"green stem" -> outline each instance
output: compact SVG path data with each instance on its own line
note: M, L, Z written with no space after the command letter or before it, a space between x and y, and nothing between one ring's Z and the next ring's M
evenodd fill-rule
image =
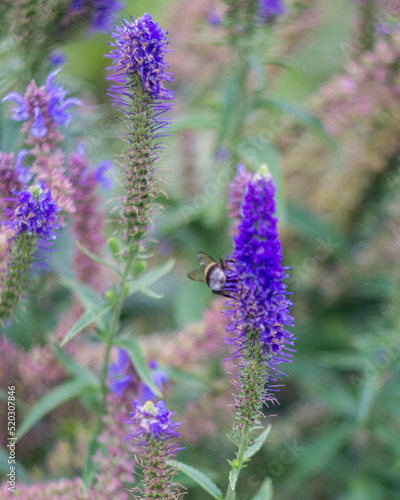
M244 454L246 450L249 438L250 431L250 427L247 421L243 426L241 438L237 455L235 462L235 468L233 469L238 469L240 473L240 471L243 467L243 462ZM225 500L230 500L234 499L235 494L235 490L232 488L229 482L225 498Z
M100 377L100 384L101 392L96 427L88 452L85 468L86 487L90 486L94 476L89 473L93 465L91 458L97 448L97 438L103 430L103 417L106 411L106 399L108 392L107 379L108 367L110 359L110 355L118 329L119 320L125 296L126 285L135 259L139 248L137 243L133 239L129 248L129 254L119 285L108 330L106 344L106 349Z

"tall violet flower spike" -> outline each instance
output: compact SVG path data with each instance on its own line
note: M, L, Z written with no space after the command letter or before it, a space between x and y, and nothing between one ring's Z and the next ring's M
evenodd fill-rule
M114 48L107 57L113 58L113 74L106 77L117 83L111 85L109 92L113 105L123 110L126 115L126 123L129 130L129 147L124 156L121 166L121 172L125 189L125 195L122 200L123 212L124 240L140 242L145 238L149 230L150 218L156 208L153 202L158 193L155 176L156 172L155 164L161 144L160 139L166 135L164 129L170 122L160 116L170 108L168 103L173 97L173 92L165 88L165 83L172 80L172 74L167 72L168 66L164 59L168 42L164 31L154 22L149 14L145 14L140 19L128 21L124 20L122 26L116 28L112 36L114 40L110 45Z
M125 439L134 439L136 444L136 451L142 453L143 476L142 483L142 494L144 499L158 498L163 499L176 499L181 498L177 484L173 480L176 470L168 465L168 461L179 449L175 441L181 437L177 430L180 424L171 420L171 414L163 401L159 401L155 405L151 400L143 404L136 400L133 404L133 411L126 423L133 425L134 429Z
M20 298L26 287L29 273L33 263L37 270L47 269L46 258L42 253L48 250L57 235L55 231L59 229L58 218L59 209L56 203L52 198L50 190L45 191L44 184L40 183L27 189L23 189L19 192L13 190L14 200L14 207L6 210L8 218L4 224L12 235L10 239L10 253L7 269L1 277L0 290L0 326L11 316L17 305Z
M241 219L234 241L233 263L227 280L232 298L228 303L230 308L226 313L231 320L227 330L236 332L236 336L231 342L235 348L235 354L242 359L237 408L242 420L247 420L251 425L260 420L263 401L276 401L270 392L276 390L277 377L282 373L276 368L281 362L290 360L294 338L287 328L293 326L293 319L289 313L292 303L287 296L286 286L283 281L286 269L282 265L282 254L277 225L278 220L275 216L275 189L272 178L266 168L262 167L259 172L248 182L244 192L241 208Z

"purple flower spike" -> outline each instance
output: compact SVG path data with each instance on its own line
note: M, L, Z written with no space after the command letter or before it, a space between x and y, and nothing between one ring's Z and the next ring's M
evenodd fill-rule
M166 33L155 23L150 15L146 13L143 17L135 20L131 17L131 22L124 20L121 27L117 26L112 36L116 41L110 44L114 48L109 55L113 60L113 69L115 74L107 78L128 84L129 76L136 72L140 75L142 81L143 89L150 93L155 99L169 99L173 98L173 92L164 88L164 83L172 80L172 75L165 70L169 67L163 58L167 50L167 40ZM123 94L123 87L112 87L114 92Z
M25 231L31 235L37 235L43 240L52 240L56 238L55 230L60 228L58 221L60 209L57 207L57 203L52 199L51 190L45 190L42 180L36 185L18 192L14 191L13 193L16 198L14 202L14 208L9 210L10 216L5 225L14 232L14 237Z
M128 434L125 439L137 438L142 444L146 444L147 439L154 438L158 441L181 437L175 430L180 424L173 422L170 418L171 414L163 401L160 401L155 404L149 400L144 404L137 400L133 402L134 411L131 414L130 418L126 422L134 425L135 429L132 433Z
M236 298L234 307L237 314L231 325L239 334L238 340L241 345L246 339L248 334L255 333L261 344L267 360L272 354L276 361L286 361L288 354L284 353L287 344L293 345L292 334L286 330L286 326L293 326L293 319L289 314L292 303L287 297L286 286L283 282L286 268L282 267L282 254L278 231L278 221L275 215L275 187L270 174L262 175L256 174L247 185L241 209L241 221L238 227L238 234L234 237L235 247L233 256L237 281Z
M181 498L181 495L177 495L178 485L172 481L176 472L169 461L172 455L181 449L177 447L176 441L181 435L176 431L180 424L171 420L172 415L162 400L155 404L150 400L144 404L136 400L133 404L133 411L125 422L133 426L133 431L126 436L125 440L134 439L137 451L143 454L142 460L144 473L142 484L142 490L143 498Z

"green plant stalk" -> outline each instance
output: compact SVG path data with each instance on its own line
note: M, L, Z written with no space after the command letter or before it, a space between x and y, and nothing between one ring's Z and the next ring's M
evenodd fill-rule
M250 432L250 426L248 422L246 422L243 427L242 432L240 443L235 462L237 463L235 469L239 469L239 472L243 467L243 462L244 454L246 450L249 438ZM235 495L235 490L233 490L229 482L225 498L225 500L233 500Z
M97 417L97 422L95 430L88 452L85 467L85 476L87 480L85 487L87 488L90 486L94 476L87 477L88 471L92 465L91 458L97 447L97 438L102 431L103 425L103 419L106 409L106 398L108 393L107 380L108 367L110 360L111 349L113 346L115 337L118 331L118 324L126 292L126 287L131 270L138 252L139 247L136 241L132 240L128 251L129 253L126 263L119 285L107 334L106 345L106 349L100 377L100 399Z

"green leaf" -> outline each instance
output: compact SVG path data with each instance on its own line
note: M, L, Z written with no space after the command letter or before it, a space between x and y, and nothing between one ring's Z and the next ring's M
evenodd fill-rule
M327 464L350 439L354 429L352 425L342 424L344 425L328 430L325 434L319 435L311 441L295 450L292 457L297 460L295 472L286 480L286 485L291 494L295 493L300 488L302 484L306 482L319 471L325 468Z
M357 422L363 426L367 421L376 399L380 393L383 386L385 382L385 377L381 375L381 376L365 374L367 375L362 384L361 394L358 407L357 418Z
M237 113L238 103L242 101L242 96L239 95L239 91L240 81L238 77L234 76L228 80L223 97L222 104L220 128L217 141L217 149L221 144L224 139L228 134L231 129L236 117Z
M26 470L20 462L16 461L14 465L16 468L16 477L18 482L22 482L28 484L32 482ZM4 473L4 477L5 475L10 472L10 465L8 462L9 454L8 450L4 450L4 449L0 447L0 471Z
M306 208L293 204L288 203L288 225L293 233L303 238L310 239L314 244L316 237L321 239L318 241L326 252L333 254L336 253L340 254L345 258L348 254L347 244L339 231L328 222Z
M62 276L60 279L60 284L70 290L77 297L84 308L86 312L93 310L104 304L103 300L93 289L86 285L66 276ZM104 330L105 328L105 324L101 317L99 317L97 322L99 329Z
M149 297L156 299L160 299L164 297L164 294L156 292L147 287L143 287L138 284L138 282L135 282L135 286L138 287L138 291L143 294Z
M154 383L151 377L151 374L149 369L143 352L141 347L137 341L130 337L122 337L117 339L116 345L124 349L128 352L130 358L140 378L151 390L151 391L157 395L157 397L162 398L162 394L159 389Z
M193 114L186 116L184 116L174 120L171 126L171 132L175 133L187 130L196 129L206 129L215 128L218 122L217 117L209 113Z
M99 319L112 309L112 304L104 304L103 305L87 312L80 317L73 327L72 327L64 338L60 345L62 347L75 336L79 333L84 329L94 323L98 322Z
M265 108L283 115L290 115L298 123L304 126L308 130L324 141L332 150L336 150L337 147L332 137L329 135L321 121L316 117L308 113L304 110L290 103L285 102L273 99L264 99L262 100L258 100L254 103L256 108Z
M192 479L205 491L212 497L217 500L222 500L222 493L218 487L205 475L197 469L194 468L184 463L172 460L169 460L168 463L170 466L175 468Z
M246 450L244 454L244 460L247 461L251 459L261 448L266 441L267 438L271 430L271 425L268 425L264 431L255 439L254 440L253 444L249 446Z
M273 489L272 480L268 477L263 483L260 489L256 495L251 499L253 500L272 500L273 498Z
M94 254L87 249L79 242L75 243L81 251L92 260L103 265L107 267L116 273L117 275L121 276L121 274L120 270L115 267L110 263L104 260L98 256Z
M72 399L79 397L89 392L93 392L94 388L92 384L86 380L82 379L68 381L51 391L41 398L38 402L30 411L17 430L16 437L17 440L21 439L32 427L44 417L60 406Z
M175 264L175 259L171 258L161 265L153 268L148 272L136 280L131 281L129 285L129 289L128 296L138 292L143 288L146 288L156 282L171 271Z

